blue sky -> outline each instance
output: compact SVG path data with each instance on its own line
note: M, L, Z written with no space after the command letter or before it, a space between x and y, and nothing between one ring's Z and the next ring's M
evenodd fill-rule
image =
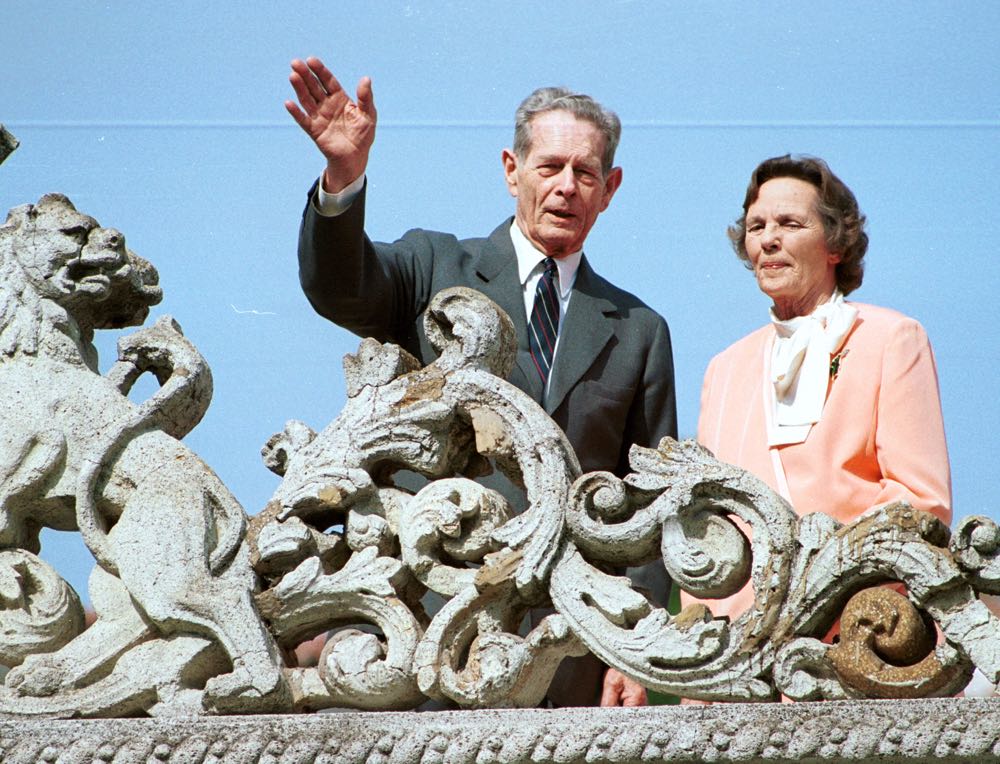
M80 210L125 233L130 247L157 265L166 297L153 315L174 315L213 367L217 392L208 416L186 441L218 472L251 514L261 510L278 483L258 458L261 445L293 417L320 429L336 416L345 401L340 357L356 348L357 338L315 316L298 289L295 259L297 227L307 188L322 167L317 153L283 110L290 59L319 54L351 91L361 75L372 76L380 121L369 167L369 230L375 239L394 239L413 226L483 236L514 210L501 177L500 152L511 140L513 110L537 85L564 84L590 93L619 112L625 127L617 161L625 170L622 188L587 240L588 258L603 275L638 294L667 318L673 333L682 436L695 433L701 377L710 357L766 320L767 302L728 247L724 228L737 215L750 171L763 158L789 151L823 156L855 192L869 218L871 241L865 282L854 298L899 309L924 323L936 350L953 472L955 515L999 515L992 484L1000 430L995 378L1000 368L996 205L1000 200L1000 2L513 2L353 0L277 3L6 2L0 13L0 119L23 143L0 169L0 206L6 209L54 191L68 194ZM91 557L72 535L47 533L43 552L83 594ZM99 339L104 369L114 360L114 332Z

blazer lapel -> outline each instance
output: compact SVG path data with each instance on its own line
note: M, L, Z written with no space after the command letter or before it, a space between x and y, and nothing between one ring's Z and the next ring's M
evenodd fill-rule
M581 261L575 280L569 305L560 333L559 341L545 406L546 411L551 414L559 407L568 392L583 376L614 334L613 325L608 316L618 312L615 304L603 296L599 278L595 275L585 257Z
M541 380L530 356L527 339L527 324L523 294L518 272L516 256L509 232L513 220L512 217L495 229L486 242L476 263L476 273L480 280L479 290L503 309L512 320L518 341L518 348L514 366L507 380L529 394L537 402L541 402L543 393Z

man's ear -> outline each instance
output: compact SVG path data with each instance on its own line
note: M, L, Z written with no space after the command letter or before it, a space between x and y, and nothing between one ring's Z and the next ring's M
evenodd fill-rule
M605 178L601 211L602 212L607 209L613 196L620 186L623 178L623 170L619 167L613 167Z
M502 161L504 169L505 178L509 193L514 197L518 196L517 189L517 158L513 151L509 148L502 151Z

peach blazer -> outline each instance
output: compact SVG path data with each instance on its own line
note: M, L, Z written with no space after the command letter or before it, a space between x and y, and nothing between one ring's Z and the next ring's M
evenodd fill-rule
M932 512L946 523L951 521L950 471L933 353L925 332L918 322L890 309L852 302L860 314L841 348L838 373L831 378L821 420L815 424L804 442L776 448L787 480L788 498L799 515L821 511L846 524L871 507L895 500L906 500L916 508ZM751 471L781 494L780 484L767 443L763 388L775 331L769 323L731 346L710 361L704 380L697 439L720 459ZM750 602L749 587L732 598L706 602L716 614L739 615Z

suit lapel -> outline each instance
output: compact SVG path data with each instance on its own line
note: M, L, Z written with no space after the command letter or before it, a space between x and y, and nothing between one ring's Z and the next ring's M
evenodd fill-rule
M559 407L569 390L573 388L590 367L613 335L613 323L608 316L617 312L616 305L604 296L600 281L583 257L577 272L568 309L562 326L545 408L550 415Z
M516 256L509 232L513 219L508 219L491 234L484 246L476 265L476 273L480 280L479 289L505 311L513 322L518 342L517 356L508 381L529 394L539 403L542 399L543 390L540 378L531 359L527 341L527 324L523 294L518 272Z

